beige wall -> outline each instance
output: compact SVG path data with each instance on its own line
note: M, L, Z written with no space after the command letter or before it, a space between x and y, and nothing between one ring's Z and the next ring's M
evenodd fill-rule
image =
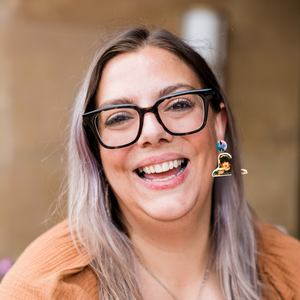
M299 78L300 62L299 25L300 2L296 0L265 0L207 1L169 0L160 1L116 0L109 1L91 0L79 1L61 0L51 1L29 0L0 2L0 183L0 257L7 255L15 257L37 236L54 224L55 220L43 223L48 217L49 208L55 200L64 174L61 158L64 152L63 143L70 110L79 83L91 55L95 41L103 29L124 23L135 22L163 27L179 34L182 13L191 6L210 5L227 13L230 21L226 81L226 91L232 105L239 129L244 167L250 172L244 177L248 199L261 218L271 223L283 225L293 234L298 234L299 214L299 119L300 111Z

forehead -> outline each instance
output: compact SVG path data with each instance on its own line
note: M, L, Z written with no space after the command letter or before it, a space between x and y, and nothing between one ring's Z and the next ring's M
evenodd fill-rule
M196 89L200 89L201 86L197 77L193 70L182 60L169 51L154 47L145 47L136 52L121 54L111 59L105 67L99 85L97 95L97 105L99 106L104 101L121 97L131 98L135 103L139 99L154 99L158 97L159 91L173 85L180 84L184 84L192 86Z

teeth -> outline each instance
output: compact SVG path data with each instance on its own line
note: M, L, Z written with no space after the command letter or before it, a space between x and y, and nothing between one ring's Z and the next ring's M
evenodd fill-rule
M162 167L158 164L157 164L153 167L155 168L155 172L157 173L161 173L162 171ZM147 170L147 167L146 168Z
M166 162L165 161L162 165L162 171L164 172L169 170L169 164Z
M177 168L178 166L178 160L175 160L174 163L174 167ZM180 161L181 163L181 160Z
M174 168L176 168L182 164L183 162L184 164L184 159L180 159L171 161L167 162L163 162L162 164L157 164L143 167L138 169L140 173L144 172L148 174L155 173L160 173L165 172Z
M150 182L154 182L165 181L169 180L177 176L183 172L183 169L179 169L181 170L178 172L178 174L167 177L166 178L156 179L151 180L144 177L143 179L146 181Z

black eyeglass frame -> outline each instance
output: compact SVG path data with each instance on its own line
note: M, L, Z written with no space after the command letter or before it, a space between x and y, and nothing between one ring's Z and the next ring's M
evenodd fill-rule
M144 115L147 113L153 113L158 121L166 132L172 135L176 136L180 136L192 134L201 131L205 126L207 121L209 102L212 99L219 99L219 94L210 88L207 89L191 90L173 93L160 98L155 102L153 106L142 108L140 106L132 104L123 104L111 106L106 107L91 111L86 113L82 115L84 127L88 126L92 131L99 143L104 147L110 149L117 149L126 147L131 145L137 142L141 135L142 130L144 121ZM163 102L171 98L187 94L195 94L199 95L202 99L204 104L204 115L202 125L197 129L189 132L181 133L176 133L171 131L165 126L160 117L158 111L158 106ZM135 110L139 113L140 120L139 129L136 138L131 142L123 145L117 146L108 146L102 141L97 129L96 122L96 117L103 111L115 109L119 109L121 108L131 108Z

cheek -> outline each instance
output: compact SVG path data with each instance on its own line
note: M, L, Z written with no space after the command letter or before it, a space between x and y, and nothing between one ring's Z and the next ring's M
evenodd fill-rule
M213 132L208 128L204 128L201 132L195 134L188 137L190 145L192 145L192 151L191 155L192 163L196 163L195 167L197 168L197 173L201 173L198 175L203 175L208 176L215 169L217 162L218 154L216 146L216 138Z
M204 173L208 176L215 168L217 164L218 154L217 147L216 149L217 138L213 122L208 122L203 130L196 134L189 137L190 141L194 146L194 154L196 157L198 166L197 166L200 171Z
M216 142L217 144L217 136L214 124L214 120L213 115L209 115L209 118L207 123L205 127L202 131L198 132L200 133L199 141L199 145L203 150L207 151L212 154L217 153Z
M131 177L131 170L127 162L130 161L130 156L127 148L111 150L111 149L102 148L100 151L104 173L107 180L122 209L123 205L122 203L125 202L132 205L131 197L126 197L126 195L130 195L134 194L133 187L130 181Z
M126 159L126 150L122 149L107 149L100 146L100 153L104 172L109 182L113 181L116 176L120 176L124 171Z
M207 145L209 145L209 150L213 157L215 157L215 159L217 159L218 153L218 149L217 151L216 145L218 141L217 136L215 125L216 121L215 115L212 113L210 113L209 116L208 122L205 127L207 135L206 137L207 139Z

